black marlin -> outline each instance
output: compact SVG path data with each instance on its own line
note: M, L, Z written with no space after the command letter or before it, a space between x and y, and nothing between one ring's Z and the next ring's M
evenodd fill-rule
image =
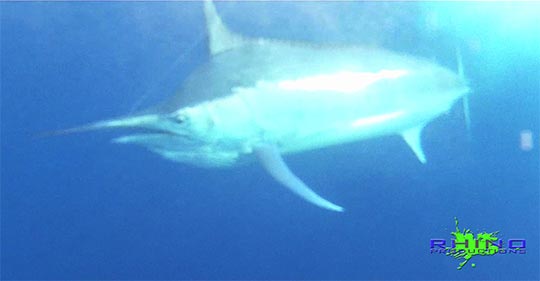
M201 66L186 79L180 91L180 95L211 96L215 98L192 104L180 106L171 101L167 106L169 110L119 118L94 123L82 128L72 129L66 132L108 128L143 128L145 132L115 138L114 142L139 144L171 160L206 167L225 167L249 160L258 160L273 178L304 199L320 207L341 212L343 208L326 200L313 191L288 168L281 155L388 135L401 135L422 163L427 162L419 141L422 128L430 121L449 110L454 103L470 91L463 76L427 60L372 47L353 46L341 47L282 41L262 38L248 38L230 31L222 21L211 1L205 1L204 6L211 58L209 62Z

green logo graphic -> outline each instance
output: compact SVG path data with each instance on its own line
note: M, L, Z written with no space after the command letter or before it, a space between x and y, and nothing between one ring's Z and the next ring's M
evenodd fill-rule
M457 259L465 259L459 263L458 270L464 267L473 256L478 255L495 255L499 250L499 248L494 242L498 241L497 235L498 231L490 233L483 232L476 235L476 239L470 229L465 229L462 233L458 226L459 223L457 218L455 218L455 222L456 230L450 234L454 237L453 250L446 254ZM471 263L472 268L476 266L476 263ZM451 246L447 248L452 250ZM469 245L473 244L472 247Z
M503 240L497 238L498 231L489 233L487 232L483 232L479 233L475 236L473 232L469 229L460 230L458 219L455 217L455 231L450 234L454 237L451 240L451 246L446 246L446 239L431 239L430 243L431 247L431 253L443 253L456 259L462 260L457 268L459 270L463 268L474 256L489 256L497 254L506 254L510 253L521 254L526 254L526 239L508 239L506 246ZM471 263L471 267L476 267L476 263Z

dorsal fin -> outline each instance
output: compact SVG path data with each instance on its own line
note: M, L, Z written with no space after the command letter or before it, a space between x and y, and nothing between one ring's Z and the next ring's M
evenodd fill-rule
M224 51L226 51L242 45L247 41L244 37L240 35L230 31L223 23L217 12L214 4L212 0L204 0L204 12L206 20L207 29L209 41L209 50L211 55L215 55Z

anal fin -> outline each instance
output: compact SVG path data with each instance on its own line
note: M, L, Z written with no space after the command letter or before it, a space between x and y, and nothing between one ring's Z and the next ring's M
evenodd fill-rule
M341 207L328 201L317 194L312 190L301 180L295 175L290 170L284 161L276 147L272 145L266 145L268 146L263 146L256 149L256 153L260 161L263 166L273 178L296 194L303 198L305 200L322 208L334 211L342 212L344 209Z
M420 125L416 127L414 127L405 131L401 134L403 138L404 139L415 154L420 162L425 164L427 161L423 150L421 144L421 132L424 126L425 125Z

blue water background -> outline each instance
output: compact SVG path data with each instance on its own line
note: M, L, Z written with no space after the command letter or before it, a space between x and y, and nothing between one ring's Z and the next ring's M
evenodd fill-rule
M462 107L457 103L451 112L429 123L421 137L429 163L422 165L399 137L387 137L285 157L291 168L320 194L346 208L346 213L334 213L312 206L281 187L256 164L221 170L207 170L169 162L138 147L109 144L115 132L98 132L48 138L36 137L42 131L66 128L132 112L172 95L187 75L208 59L202 4L196 2L178 3L112 2L75 3L30 2L1 4L1 279L450 279L539 279L539 135L540 27L536 19L540 16L538 3L442 3L420 2L366 3L218 3L217 7L225 22L233 29L246 35L324 42L368 44L433 59L444 66L456 69L455 46L462 49L466 74L473 90L470 99L472 125L470 140L465 127ZM451 238L455 217L475 232L500 230L500 238L527 238L527 254L472 258L477 266L456 270L458 261L446 256L429 254L429 238ZM519 131L532 130L536 147L526 153L519 148Z

